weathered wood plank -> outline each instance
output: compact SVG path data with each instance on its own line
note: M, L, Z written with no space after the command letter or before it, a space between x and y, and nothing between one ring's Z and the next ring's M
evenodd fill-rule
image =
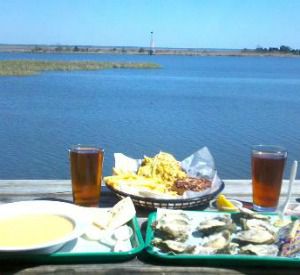
M0 180L0 203L41 198L54 198L71 201L72 200L71 191L71 184L70 180ZM250 180L225 180L225 188L223 192L227 196L247 201L252 201L252 189ZM107 205L110 206L117 201L107 188L104 185L101 200L103 206ZM298 179L293 185L292 202L296 198L300 198L300 182ZM282 201L287 193L288 182L286 179L283 183L282 192Z
M201 275L205 274L218 275L242 275L240 274L255 275L261 274L268 275L286 275L299 274L299 269L293 268L282 268L278 267L274 268L259 267L227 267L186 266L160 265L156 263L146 263L137 259L132 260L132 261L120 263L107 263L97 264L93 263L89 264L75 264L53 265L43 265L35 266L31 265L19 266L18 265L10 266L5 264L0 267L1 275L2 273L27 274L120 274L124 275L127 274L131 275L136 274L181 274L185 275L190 274L197 274Z
M35 193L45 193L45 188L48 193L65 192L71 192L71 184L70 180L0 180L0 184L1 192L5 193L6 192L13 193L11 192L24 193L30 193L31 191ZM229 193L236 194L251 194L251 180L224 180L225 184L225 191ZM296 180L293 187L293 191L296 193L300 193L300 180ZM286 193L287 189L288 181L284 179L283 184L283 193Z

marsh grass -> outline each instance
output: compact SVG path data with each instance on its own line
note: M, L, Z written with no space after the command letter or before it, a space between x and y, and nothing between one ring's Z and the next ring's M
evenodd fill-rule
M114 69L152 69L161 67L157 64L151 63L140 63L126 62L122 63L118 62L101 62L79 61L72 61L68 62L64 61L47 61L25 60L0 60L0 76L24 76L38 74L45 71L74 71L78 70L85 71L91 70Z

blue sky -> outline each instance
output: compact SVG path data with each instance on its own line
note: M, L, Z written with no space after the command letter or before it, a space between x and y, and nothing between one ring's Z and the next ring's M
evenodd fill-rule
M265 47L287 45L293 48L300 49L300 0L295 0L0 0L0 43L33 44L54 44L116 46L149 46L150 32L154 32L155 45L159 47L224 48L254 48L259 45Z

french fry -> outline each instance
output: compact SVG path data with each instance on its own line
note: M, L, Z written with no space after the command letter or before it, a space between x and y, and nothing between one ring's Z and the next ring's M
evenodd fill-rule
M156 194L168 195L176 197L179 194L174 190L173 186L176 180L183 179L187 176L180 166L179 162L170 154L161 152L152 158L148 157L144 157L142 164L139 169L137 173L129 171L124 171L120 169L113 168L113 176L104 177L104 181L109 185L117 189L132 188L137 190L137 193L140 190L148 190Z

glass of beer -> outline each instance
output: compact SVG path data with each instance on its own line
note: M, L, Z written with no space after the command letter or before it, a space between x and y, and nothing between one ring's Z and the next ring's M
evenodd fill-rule
M72 188L73 200L76 205L96 207L99 205L102 178L102 174L104 155L104 150L96 146L80 145L73 145L69 150L70 162L71 174Z
M271 212L276 210L278 203L280 194L283 175L285 164L287 157L287 151L283 147L270 145L256 145L252 147L252 182L253 200L253 204L254 210L258 211L262 211Z

